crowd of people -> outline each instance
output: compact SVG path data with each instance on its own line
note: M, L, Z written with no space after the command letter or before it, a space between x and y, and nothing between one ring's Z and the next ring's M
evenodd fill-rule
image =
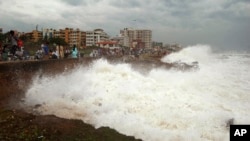
M30 55L28 51L24 49L24 45L21 39L18 38L13 30L11 30L7 38L7 42L4 44L3 45L0 40L0 44L0 61L22 60L37 60L52 59L71 58L76 58L80 55L79 54L78 50L75 44L72 49L72 50L65 48L61 45L57 45L56 47L50 48L48 42L44 42L37 50L34 55Z
M0 61L13 60L37 60L52 59L73 58L77 58L81 55L80 54L76 45L73 46L72 49L67 48L62 46L63 45L58 45L51 47L49 47L49 42L45 41L45 42L41 44L41 46L37 48L37 50L34 55L30 55L28 51L24 49L24 45L22 41L18 38L13 30L11 30L8 37L8 41L6 44L2 45L0 40ZM152 55L163 56L170 53L170 52L164 49L160 48L155 48L150 50L146 50L143 48L133 48L113 47L109 47L107 48L101 48L93 49L91 53L90 52L89 57L94 57L113 56L117 57L124 56L133 56L134 58L138 58L142 54L148 53Z
M7 40L8 40L7 44L2 45L1 40L0 43L0 55L1 59L0 60L12 60L21 59L25 59L24 57L26 56L26 52L24 50L23 41L18 38L13 30L12 29L9 33L9 35Z
M79 54L78 50L77 49L76 45L75 44L71 50L67 48L65 48L61 45L57 45L56 47L49 49L48 42L47 42L43 44L42 44L40 49L39 47L35 54L34 59L38 60L45 59L54 59L71 58L78 58Z

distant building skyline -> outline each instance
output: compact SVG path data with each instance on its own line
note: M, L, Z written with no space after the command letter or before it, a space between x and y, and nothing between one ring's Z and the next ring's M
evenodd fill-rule
M95 29L92 31L83 31L78 28L75 29L66 27L65 29L58 29L58 30L50 28L42 28L40 32L37 28L31 32L25 33L23 34L29 35L30 38L31 36L32 41L36 42L40 39L47 39L55 37L58 37L64 39L67 44L68 42L69 46L71 46L75 45L80 47L82 48L92 46L96 46L99 42L108 41L116 41L118 45L129 47L131 48L136 47L151 48L152 46L152 31L148 29L141 29L125 28L121 30L120 29L120 33L119 37L112 37L112 38L102 29Z

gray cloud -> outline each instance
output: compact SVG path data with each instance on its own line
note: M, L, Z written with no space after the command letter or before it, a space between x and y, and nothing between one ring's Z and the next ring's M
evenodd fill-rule
M201 1L199 0L186 0L182 1L178 0L101 0L44 0L42 3L38 3L32 0L24 0L20 1L16 0L11 0L9 1L0 1L0 17L1 21L0 26L6 31L10 29L17 29L23 31L31 31L38 24L40 28L53 28L57 29L66 27L79 28L82 30L92 30L96 28L102 28L112 36L119 34L120 29L127 27L142 28L151 29L153 32L153 40L169 43L177 42L183 45L189 45L199 43L203 43L226 48L233 47L237 45L243 48L249 48L250 41L246 38L250 36L249 26L250 20L250 2L247 0L220 0L216 1L206 0Z
M112 6L124 9L129 9L134 8L141 7L141 5L140 1L132 0L113 0L108 3L112 5Z
M78 6L83 4L87 4L82 0L60 0L63 2L70 5L74 6Z

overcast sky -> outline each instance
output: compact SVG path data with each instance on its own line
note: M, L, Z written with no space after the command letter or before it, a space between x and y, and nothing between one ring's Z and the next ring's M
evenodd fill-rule
M19 31L28 32L34 30L38 24L38 29L44 28L63 29L66 27L83 30L92 30L100 27L112 37L118 35L120 30L127 27L132 27L138 29L148 29L152 30L153 40L165 43L179 43L184 46L200 44L207 44L215 48L221 48L229 50L233 48L236 49L250 49L250 0L44 0L40 1L34 0L0 0L0 28L3 28L4 32L14 29Z

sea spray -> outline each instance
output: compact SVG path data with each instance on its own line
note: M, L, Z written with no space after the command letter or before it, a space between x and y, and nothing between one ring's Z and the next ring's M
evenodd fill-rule
M185 48L179 52L170 55L163 58L162 61L173 63L177 61L187 63L197 61L199 65L199 70L193 71L180 71L172 69L168 70L160 68L152 69L148 74L143 74L138 71L133 69L130 65L125 63L117 64L111 64L107 61L103 59L96 60L93 64L87 67L80 67L62 75L50 76L36 77L26 94L25 101L25 105L31 107L37 105L41 105L34 110L42 114L53 114L62 118L79 119L91 124L96 127L108 126L124 134L131 135L146 141L179 140L229 140L229 132L226 126L229 119L234 118L236 124L250 124L250 102L249 88L250 82L250 59L248 54L213 54L209 46L203 45L198 45Z

